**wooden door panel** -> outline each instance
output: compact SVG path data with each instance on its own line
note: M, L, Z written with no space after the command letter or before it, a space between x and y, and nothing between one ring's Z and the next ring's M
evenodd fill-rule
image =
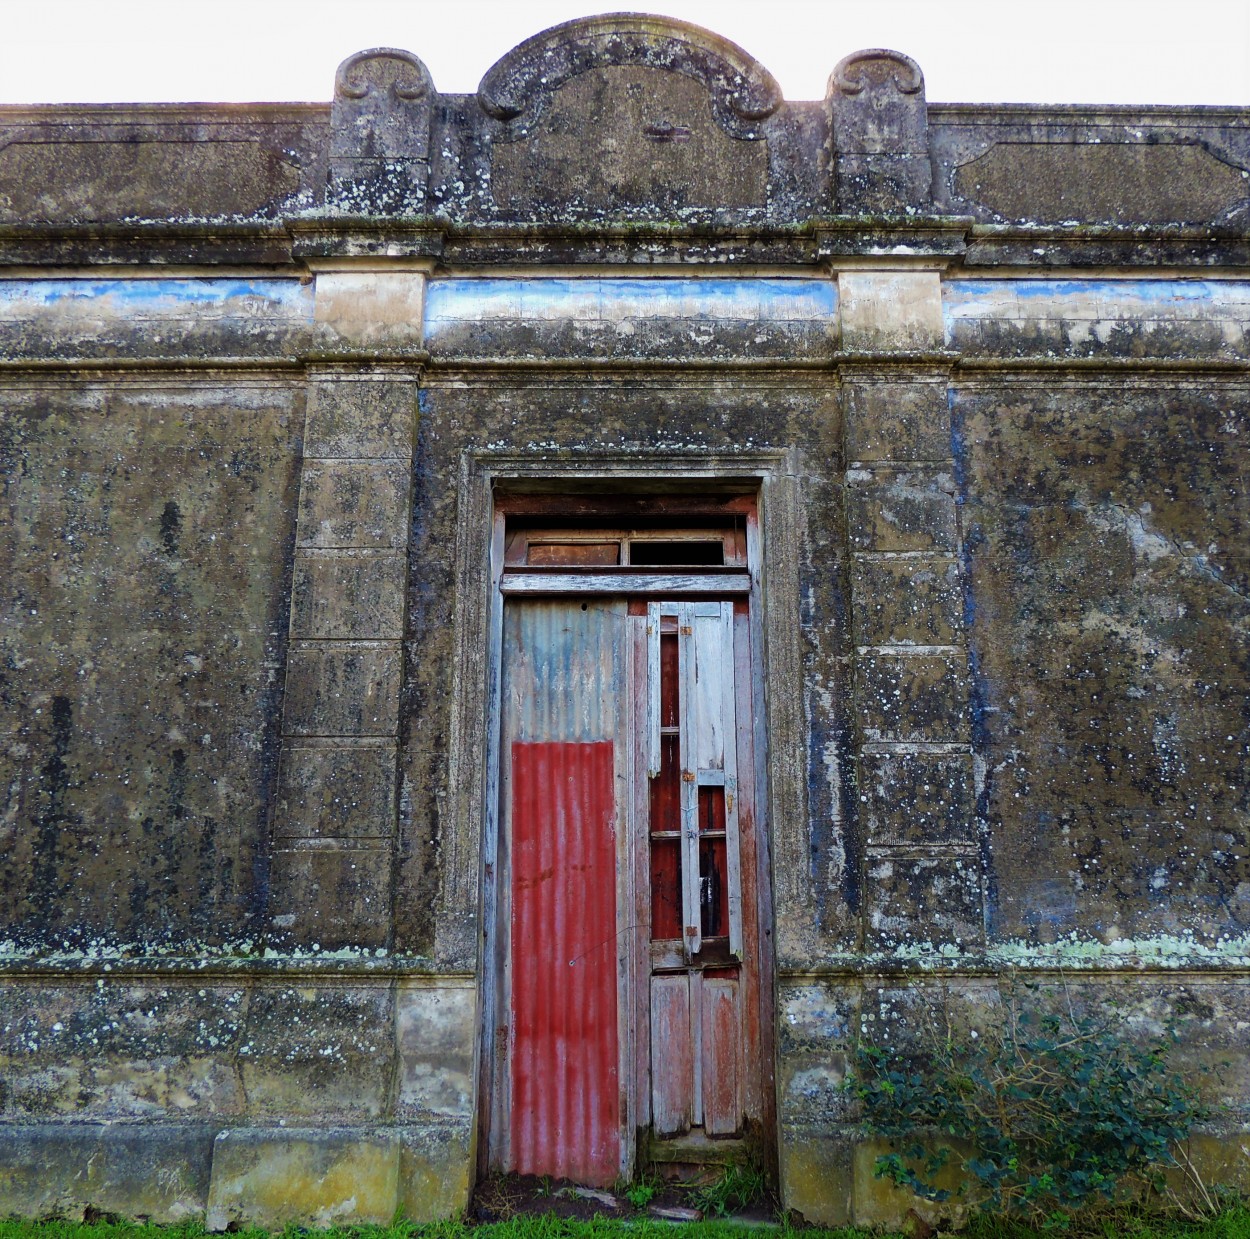
M694 1071L688 975L683 973L658 975L651 978L651 1044L652 1126L656 1135L669 1136L686 1132L691 1127Z
M705 975L702 983L701 1024L703 1107L705 1131L711 1136L730 1136L739 1133L743 1109L741 1093L740 1057L742 1053L740 987L736 977L713 977Z

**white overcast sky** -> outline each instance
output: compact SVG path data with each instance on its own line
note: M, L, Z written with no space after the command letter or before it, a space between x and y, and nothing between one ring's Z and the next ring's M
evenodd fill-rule
M821 99L829 73L843 54L878 45L904 51L921 63L930 101L1250 105L1250 0L666 0L653 6L633 6L701 24L737 42L774 73L788 99ZM421 56L442 92L471 92L497 57L533 33L571 18L629 7L575 0L0 0L0 102L323 101L329 98L336 64L352 52L373 46L398 46Z

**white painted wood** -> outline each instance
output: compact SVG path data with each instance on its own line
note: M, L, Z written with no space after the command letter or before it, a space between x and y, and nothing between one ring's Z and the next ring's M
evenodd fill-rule
M743 957L742 885L737 774L735 672L733 603L721 603L720 607L721 659L720 672L725 743L724 754L724 778L726 809L726 850L730 951L739 960Z
M661 766L661 701L660 664L661 637L660 602L649 602L647 607L646 628L647 670L646 713L645 723L647 742L647 778L652 779L659 775Z
M690 758L691 767L723 770L727 736L733 725L732 708L726 710L726 683L723 654L724 640L721 603L689 603L694 641L694 681L691 704L694 715L693 733L694 745ZM728 682L728 699L732 707L732 678Z
M678 621L679 681L679 743L681 758L681 789L680 793L682 841L683 940L688 960L693 960L702 947L699 864L697 764L693 756L696 745L697 713L692 707L697 695L696 649L691 603L664 604L660 611L664 615L672 605Z
M500 588L506 594L599 593L630 593L636 595L709 594L747 595L752 587L748 572L686 573L645 573L613 571L595 571L576 573L564 571L549 572L527 569L506 572L501 579Z

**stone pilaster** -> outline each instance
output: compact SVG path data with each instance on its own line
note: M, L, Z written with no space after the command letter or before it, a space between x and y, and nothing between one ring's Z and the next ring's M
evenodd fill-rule
M318 273L315 315L319 344L340 362L310 366L290 615L290 648L287 664L278 791L274 817L270 904L277 939L299 945L385 947L389 944L398 804L398 749L420 349L425 276L416 271L348 268ZM385 351L397 360L384 366L364 361L370 350Z
M393 855L396 832L398 734L411 495L411 460L415 433L416 383L412 375L323 368L310 376L290 621L290 636L271 888L274 927L301 944L385 946L389 937Z
M871 949L923 944L972 946L983 941L983 886L976 831L968 668L962 612L961 551L945 368L890 359L890 353L938 352L942 345L940 285L937 273L852 273L839 278L843 342L848 351L877 354L881 360L843 367L847 515L850 556L857 737L857 790L864 850L863 880L866 946Z

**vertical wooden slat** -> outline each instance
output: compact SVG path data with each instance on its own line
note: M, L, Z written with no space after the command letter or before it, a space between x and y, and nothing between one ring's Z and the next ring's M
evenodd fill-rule
M674 604L678 622L679 673L680 693L679 718L682 777L681 792L683 907L683 941L687 959L693 958L702 948L698 837L697 739L698 713L693 707L697 698L696 655L695 631L693 626L692 603Z
M726 860L728 872L729 932L731 954L740 959L743 955L742 879L740 848L738 783L737 778L735 670L733 603L720 603L720 675L725 727L724 767L726 804Z
M688 1131L692 1120L691 1113L693 1070L689 984L686 973L654 975L651 981L651 1049L652 1125L656 1135L668 1137Z
M646 726L648 778L655 778L659 773L661 765L661 712L660 697L661 691L660 642L660 603L650 602L647 607L647 667Z
M703 976L700 970L694 969L689 973L690 1007L690 1020L688 1032L692 1064L691 1082L692 1120L695 1125L702 1126L704 1122L703 1092L704 1088L703 1051Z
M721 622L723 604L712 602L686 604L693 638L691 647L694 665L690 709L693 715L693 749L690 762L693 769L722 770L726 745L727 725L732 727L732 712L726 710L725 691L727 686L723 670ZM732 679L728 684L732 700Z

